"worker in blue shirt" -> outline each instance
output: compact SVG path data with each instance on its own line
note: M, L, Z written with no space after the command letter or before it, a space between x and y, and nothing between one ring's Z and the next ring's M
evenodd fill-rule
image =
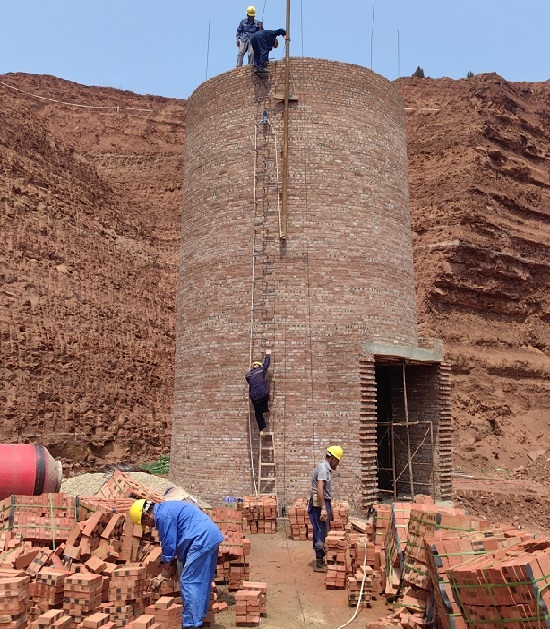
M313 535L313 547L316 558L316 564L314 568L315 572L326 572L325 557L326 553L324 545L326 537L330 529L330 524L333 517L331 505L332 495L332 471L336 470L342 458L344 451L340 445L332 445L327 448L325 459L316 466L312 475L308 513L312 525Z
M237 67L241 67L243 64L244 53L248 53L248 64L252 64L254 53L251 45L250 44L250 39L253 34L260 30L260 23L255 19L256 11L255 6L249 6L246 11L247 17L240 22L237 29L236 35L238 51L237 62Z
M202 626L204 617L208 613L211 585L216 569L219 546L224 538L220 530L208 516L195 505L179 501L169 501L157 504L147 500L141 499L134 502L130 508L129 514L134 524L157 528L162 550L161 560L162 568L162 577L166 578L170 573L170 564L175 558L184 565L180 575L180 588L183 601L182 624L183 629Z
M285 41L287 39L286 30L284 29L278 29L276 30L261 30L255 33L251 37L250 42L254 52L254 68L257 73L266 72L266 67L268 60L270 51L278 46L277 36L284 36Z
M269 412L269 408L268 404L269 398L269 384L266 380L267 371L270 365L270 360L271 350L267 350L264 357L263 364L259 361L254 361L251 368L245 376L245 378L249 385L249 396L254 408L255 416L261 436L263 436L267 425L263 414Z

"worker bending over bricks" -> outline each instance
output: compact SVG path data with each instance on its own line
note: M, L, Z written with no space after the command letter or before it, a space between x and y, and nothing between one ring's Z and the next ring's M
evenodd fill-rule
M183 601L182 628L201 627L209 609L210 591L216 568L219 546L224 538L220 530L209 517L193 504L177 501L169 501L158 504L142 499L134 502L129 511L132 520L135 524L157 528L162 549L161 561L162 565L162 573L157 579L157 583L170 575L170 564L175 558L184 565L180 575L180 588Z

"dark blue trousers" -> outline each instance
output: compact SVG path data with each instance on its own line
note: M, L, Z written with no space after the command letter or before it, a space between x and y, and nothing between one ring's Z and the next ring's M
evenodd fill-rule
M317 559L323 559L325 555L324 543L327 535L330 530L330 524L332 513L330 500L325 500L325 505L327 512L327 520L323 523L320 518L321 512L321 507L313 507L313 498L310 498L308 509L308 515L312 525L313 531L313 548Z

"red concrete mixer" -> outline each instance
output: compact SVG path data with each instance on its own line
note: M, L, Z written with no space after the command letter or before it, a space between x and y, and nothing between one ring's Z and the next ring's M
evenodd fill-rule
M44 446L32 444L0 444L0 500L13 494L22 495L39 495L43 493L55 493L59 491L62 479L62 467L60 462L55 460Z

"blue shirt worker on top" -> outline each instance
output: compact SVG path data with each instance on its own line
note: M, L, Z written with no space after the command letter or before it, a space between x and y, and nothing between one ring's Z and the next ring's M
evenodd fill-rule
M129 514L134 524L157 528L162 550L161 559L162 573L151 586L158 586L170 573L170 564L175 558L184 565L179 578L181 594L183 600L182 625L183 629L203 626L203 617L208 614L211 584L215 576L219 546L224 538L220 530L212 520L195 505L180 501L169 501L158 504L142 499L134 502L130 508Z
M266 68L269 57L269 52L274 48L278 48L278 42L277 37L282 35L286 41L288 39L286 30L281 28L276 30L260 30L252 35L250 42L254 52L254 69L256 73L261 74L268 71Z
M330 523L333 518L331 506L332 490L331 474L337 468L343 455L343 448L337 444L327 448L325 460L315 467L312 477L308 513L313 529L313 544L316 560L314 571L321 572L326 572L325 557L326 553L324 545L326 537L330 529Z
M255 6L249 6L246 11L247 17L240 22L237 29L236 36L238 50L237 61L237 67L241 67L243 64L244 53L248 53L248 65L253 63L254 52L250 42L251 36L260 30L260 25L259 21L255 19L256 11Z

